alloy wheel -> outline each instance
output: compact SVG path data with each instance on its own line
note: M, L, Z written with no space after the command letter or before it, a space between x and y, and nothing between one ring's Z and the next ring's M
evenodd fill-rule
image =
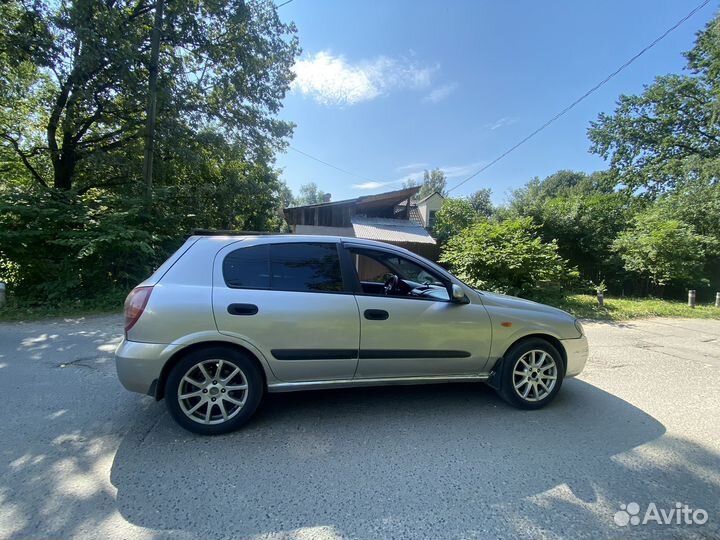
M525 401L536 402L543 400L551 393L557 382L558 370L556 360L547 352L539 349L535 349L525 353L518 359L513 368L513 386L516 393Z
M191 367L182 378L177 398L181 409L186 416L197 423L208 425L221 424L236 416L244 406L248 395L248 384L246 376L242 369L230 361L221 359L210 359L198 363Z

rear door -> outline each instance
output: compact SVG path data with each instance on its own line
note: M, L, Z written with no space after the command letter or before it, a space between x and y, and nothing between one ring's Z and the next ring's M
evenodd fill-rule
M484 307L478 303L461 304L450 301L448 291L441 287L429 287L424 296L396 295L386 293L383 284L388 273L398 275L406 282L419 283L439 283L446 279L417 259L411 259L389 250L359 246L346 245L355 269L361 291L356 296L360 312L361 329L360 356L356 378L373 378L457 375L477 375L485 371L491 344L491 330L489 317Z
M357 366L359 343L359 312L353 295L343 282L336 242L280 242L265 239L240 241L225 248L217 255L214 267L213 308L219 331L248 342L261 351L268 361L274 374L283 381L305 381L352 378Z

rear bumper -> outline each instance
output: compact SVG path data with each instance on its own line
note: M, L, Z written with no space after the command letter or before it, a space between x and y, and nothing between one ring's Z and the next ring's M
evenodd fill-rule
M127 390L144 394L148 394L153 386L153 382L159 379L165 360L166 352L168 348L168 344L159 344L135 342L123 339L116 350L115 355L116 368L119 380Z
M561 342L566 351L567 361L566 377L573 377L581 373L586 364L589 354L587 338L584 335L580 337L581 338L561 340Z

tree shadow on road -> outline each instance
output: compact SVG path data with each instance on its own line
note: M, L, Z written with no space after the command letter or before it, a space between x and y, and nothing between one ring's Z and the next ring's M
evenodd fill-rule
M130 433L119 446L110 479L118 490L117 501L121 515L134 524L162 531L184 531L198 536L275 534L365 538L402 537L470 537L487 535L534 536L542 533L573 537L573 531L597 530L597 536L624 536L628 531L614 525L612 518L620 503L653 501L670 508L677 499L717 513L717 455L689 442L663 437L664 427L638 408L585 382L571 379L551 407L533 412L510 409L484 386L469 384L341 390L270 395L254 421L240 432L210 439L183 433L166 416L151 433ZM652 449L644 453L634 449L649 442ZM640 532L656 534L650 526ZM654 462L651 453L665 458Z
M662 424L635 406L581 380L568 380L555 402L542 411L524 412L508 407L483 385L466 384L371 388L269 395L255 419L243 430L220 438L195 437L173 424L162 404L124 391L117 382L110 355L117 337L114 319L106 323L0 326L0 389L4 413L0 443L0 536L12 538L67 537L178 537L186 539L247 536L312 538L505 537L619 537L719 537L720 456L713 448L667 434ZM671 509L676 501L707 510L711 521L703 527L617 527L611 519L622 503L637 502ZM678 404L692 416L691 406ZM700 418L709 421L707 409Z

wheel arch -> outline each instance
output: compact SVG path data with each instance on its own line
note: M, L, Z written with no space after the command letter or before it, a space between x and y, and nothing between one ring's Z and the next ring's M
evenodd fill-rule
M205 348L216 347L222 347L235 350L244 353L256 363L263 377L263 387L266 392L268 383L265 367L256 354L249 349L232 341L214 340L209 340L190 344L173 353L165 363L158 378L153 384L154 388L154 392L150 392L158 401L164 398L167 379L173 368L188 354Z
M563 364L563 369L567 370L567 352L559 339L549 334L543 333L533 333L522 337L513 342L506 350L503 354L503 358L510 349L519 343L533 338L547 341L560 353Z
M549 334L540 332L530 333L518 338L509 345L495 363L490 373L489 382L495 389L496 380L495 376L500 371L502 364L507 356L507 352L517 345L525 341L532 339L542 339L552 345L560 354L563 366L563 376L567 370L567 351L558 338Z

